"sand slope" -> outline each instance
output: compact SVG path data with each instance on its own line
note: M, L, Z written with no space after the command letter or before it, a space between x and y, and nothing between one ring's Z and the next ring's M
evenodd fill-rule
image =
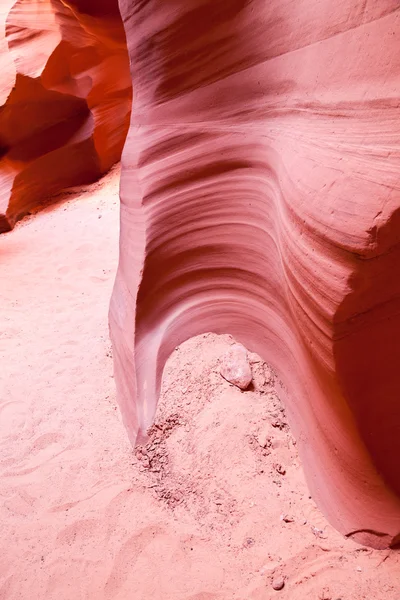
M116 409L107 321L108 304L117 262L118 228L118 169L113 170L106 179L23 222L12 232L0 237L1 288L0 293L0 515L2 526L0 542L0 599L18 600L267 600L271 599L392 600L400 599L400 562L398 553L371 551L344 539L327 524L308 495L294 443L272 383L263 390L241 393L218 375L218 360L232 341L228 336L207 335L191 340L173 354L167 368L157 422L148 447L132 452ZM285 576L285 588L278 592L271 588L272 577Z

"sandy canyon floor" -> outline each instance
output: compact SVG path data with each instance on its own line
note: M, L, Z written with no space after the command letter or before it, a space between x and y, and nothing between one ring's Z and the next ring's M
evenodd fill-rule
M0 521L0 599L9 600L310 600L400 600L400 555L394 551L372 551L345 539L330 527L309 497L297 451L274 386L275 375L255 356L251 355L255 380L253 390L242 393L219 376L219 360L233 340L208 334L187 342L173 353L165 371L162 397L149 444L135 451L129 446L116 404L111 349L108 337L107 312L118 257L118 167L99 183L63 198L57 205L21 222L13 232L0 237L1 286L0 291ZM276 592L271 585L283 578L284 588Z

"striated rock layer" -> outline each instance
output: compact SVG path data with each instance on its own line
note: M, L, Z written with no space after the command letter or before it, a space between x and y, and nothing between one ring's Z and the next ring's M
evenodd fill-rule
M400 76L400 14L398 0L371 1L255 0L151 0L120 0L133 72L134 112L122 159L120 259L110 311L110 324L115 353L115 372L121 410L132 443L144 439L154 417L164 364L173 348L188 338L205 331L228 332L275 367L282 381L282 391L313 496L333 524L346 535L377 548L398 543L400 530L400 280L398 273L400 262L400 115L399 104Z
M48 197L66 187L91 182L106 172L120 157L129 124L131 100L131 83L125 34L116 0L1 0L0 17L0 65L2 72L0 87L0 233L12 228L15 221L39 206Z

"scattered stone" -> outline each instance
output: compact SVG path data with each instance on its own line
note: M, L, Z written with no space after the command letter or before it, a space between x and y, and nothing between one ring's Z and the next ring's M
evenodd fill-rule
M284 578L282 577L277 577L273 579L272 584L272 588L277 591L279 591L283 589L285 584Z
M149 439L146 444L136 447L134 453L140 464L139 471L150 473L163 479L168 475L169 469L169 457L167 447L165 443L168 438L181 423L179 415L175 413L165 418L162 422L157 422L149 429L148 433ZM177 498L158 495L169 502L169 504L177 503Z
M248 354L249 361L252 365L255 364L260 364L264 362L262 358L258 355L256 353L250 352Z
M286 523L290 523L294 522L294 519L288 515L286 514L281 514L280 519L282 521Z
M250 538L246 538L243 544L244 547L246 548L250 548L254 546L255 542L255 540L254 539L249 537Z
M273 389L274 383L274 377L271 370L267 364L259 357L252 353L248 355L249 361L251 364L252 374L254 389L261 394L265 394L269 392Z
M319 529L313 526L311 526L311 530L315 536L321 539L327 539L327 535L325 534L324 530Z
M222 358L220 370L221 376L230 383L243 390L248 388L252 380L252 373L250 365L248 361L246 348L240 344L234 344L226 353Z
M271 447L272 443L271 437L270 437L269 433L269 429L265 426L264 428L260 430L257 436L257 441L261 448L267 448Z
M286 474L286 470L285 469L281 464L278 463L273 465L276 472L282 475L284 475Z
M272 427L282 430L285 428L286 424L282 419L276 418L278 419L273 419L271 422Z

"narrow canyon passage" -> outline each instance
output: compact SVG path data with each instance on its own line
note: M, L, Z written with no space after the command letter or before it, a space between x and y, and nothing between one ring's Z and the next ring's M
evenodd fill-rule
M153 437L147 449L132 451L117 410L111 353L107 327L107 309L117 263L119 168L104 180L65 198L60 204L18 224L13 232L0 236L0 265L2 285L0 292L0 469L1 485L0 598L6 600L210 600L254 600L326 598L349 600L398 600L399 554L367 549L345 539L330 526L309 497L297 451L276 393L241 392L219 377L218 361L232 340L227 336L204 335L191 340L174 352L166 368ZM284 576L285 586L279 593L272 589L272 580Z

